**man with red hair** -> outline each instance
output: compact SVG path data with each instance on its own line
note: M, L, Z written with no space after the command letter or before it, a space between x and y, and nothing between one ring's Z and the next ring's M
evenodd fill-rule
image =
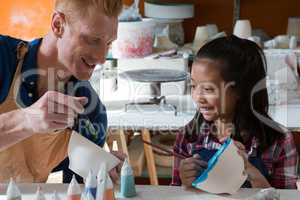
M55 9L52 16L50 31L42 38L27 42L7 36L0 35L0 160L0 182L6 182L12 177L18 182L45 182L49 174L61 161L65 160L61 166L66 170L68 164L67 155L67 148L71 132L74 130L100 146L104 145L107 125L106 109L88 81L91 76L96 65L104 63L109 46L117 38L118 16L122 8L122 0L56 0ZM69 180L72 173L68 171L68 175L65 180Z

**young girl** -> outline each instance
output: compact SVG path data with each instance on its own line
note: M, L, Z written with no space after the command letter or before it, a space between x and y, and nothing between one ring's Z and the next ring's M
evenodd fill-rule
M253 42L233 36L229 36L214 40L208 43L201 48L198 53L192 67L191 78L191 83L192 97L197 106L197 112L195 118L182 130L178 133L174 148L174 152L181 154L191 156L186 159L175 158L174 163L172 185L183 185L190 187L195 179L206 167L209 155L214 153L221 146L223 141L228 137L233 138L241 156L245 159L245 173L247 173L249 178L244 185L246 187L257 187L262 188L266 187L285 188L296 188L297 175L298 155L292 136L289 132L284 131L281 127L268 116L268 96L266 86L266 66L263 51Z

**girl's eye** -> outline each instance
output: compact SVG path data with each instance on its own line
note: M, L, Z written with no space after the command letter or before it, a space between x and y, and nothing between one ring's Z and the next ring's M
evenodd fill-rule
M213 88L204 88L205 91L213 91Z
M215 92L214 88L202 88L204 89L204 93L209 94L214 94Z
M100 39L93 39L93 43L99 43L100 41Z
M91 39L89 43L91 45L96 45L96 46L102 41L99 39Z

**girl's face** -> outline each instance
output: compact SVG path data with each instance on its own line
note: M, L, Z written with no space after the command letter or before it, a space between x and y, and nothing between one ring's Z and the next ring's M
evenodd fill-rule
M234 83L225 82L221 75L220 71L218 66L222 63L207 59L203 58L198 60L194 63L192 67L191 78L191 89L192 97L197 106L198 111L202 114L205 120L210 121L214 121L220 119L226 122L231 122L233 118L236 105L238 99L238 95L236 93L233 88Z

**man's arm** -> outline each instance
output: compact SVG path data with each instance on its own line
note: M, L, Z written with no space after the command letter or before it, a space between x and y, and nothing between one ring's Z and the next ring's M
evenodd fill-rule
M22 112L22 110L13 110L13 111L6 113L0 114L0 151L1 151L25 139L31 136L32 132L29 131L25 128L24 123L24 116Z
M23 125L24 117L21 110L15 110L5 113L0 113L0 151L9 147L31 136L30 132L26 131ZM0 35L0 93L0 106L4 98L6 98L9 88L5 83L9 82L9 80L15 68L15 63L13 63L14 57L11 55L15 52L12 53L13 46L17 44L17 40L11 39L9 37Z
M53 91L48 91L36 102L32 106L25 108L5 113L0 115L0 151L23 140L28 137L34 134L39 133L47 133L52 132L56 130L63 130L69 127L73 127L75 117L84 111L83 105L87 101L85 97L75 97L69 96Z

